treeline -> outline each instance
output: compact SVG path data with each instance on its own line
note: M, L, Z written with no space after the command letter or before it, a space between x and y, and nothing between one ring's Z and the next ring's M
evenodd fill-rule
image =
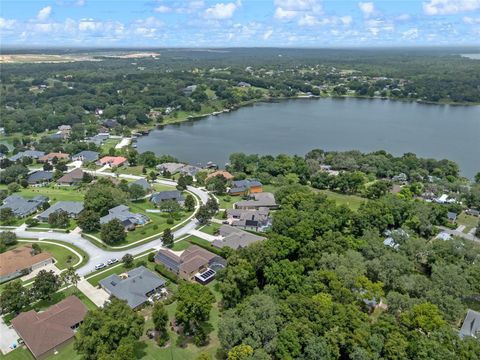
M250 355L244 359L302 359L306 360L327 359L477 359L480 352L480 342L472 337L461 340L456 329L465 315L468 305L480 309L479 302L466 302L480 294L480 263L480 248L472 242L458 240L428 242L423 236L428 236L430 231L424 232L423 225L436 223L440 215L435 207L424 204L417 204L390 196L364 205L355 213L300 185L282 187L276 194L282 208L274 214L273 230L265 240L238 251L228 258L228 267L219 276L219 289L222 293L224 310L219 327L219 336L223 353L228 354L242 350ZM382 232L388 228L403 228L391 233L397 247L384 246Z

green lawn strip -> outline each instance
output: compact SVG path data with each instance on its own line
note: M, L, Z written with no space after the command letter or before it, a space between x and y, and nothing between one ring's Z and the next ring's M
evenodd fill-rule
M48 243L38 242L24 242L22 241L18 243L18 246L30 245L34 243L39 244L43 252L47 252L51 254L56 259L55 266L61 270L65 269L78 263L80 259L77 255L64 247ZM67 243L61 243L64 245L68 246L82 255L84 259L82 263L86 262L85 258L87 255L81 250ZM68 261L70 256L72 258ZM56 241L50 241L53 242L58 242Z
M58 187L52 185L44 187L29 187L22 189L18 192L16 194L23 196L27 198L32 198L39 195L47 196L52 203L59 201L83 201L84 196L84 192L81 188L73 187Z
M179 241L174 243L173 248L172 246L171 250L176 251L181 251L186 249L191 246L190 242L187 241L188 237L187 239Z
M213 235L215 234L218 229L219 229L221 225L216 223L210 223L210 224L199 229L201 231L208 234Z
M468 215L463 212L457 217L457 224L459 225L463 225L466 227L463 231L464 233L468 233L472 228L476 227L479 223L479 218L474 216Z
M155 192L166 191L172 191L177 189L173 186L166 185L157 183L153 183L152 186Z
M22 346L12 351L5 355L3 355L0 351L0 359L3 360L35 360L35 359L29 350L24 346Z
M242 200L240 196L238 196L221 195L217 196L219 203L219 208L222 209L229 209L233 208L234 203L239 201Z
M333 200L339 205L345 205L351 209L355 211L360 207L360 205L368 201L367 199L354 195L347 195L338 193L328 190L314 190L326 195L329 199Z

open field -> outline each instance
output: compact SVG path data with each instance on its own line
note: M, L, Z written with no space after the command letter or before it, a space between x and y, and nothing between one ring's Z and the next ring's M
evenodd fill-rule
M480 218L474 216L468 215L463 212L457 217L457 222L459 225L463 225L466 227L463 231L464 233L468 233L471 229L478 226L480 219Z
M42 187L32 187L22 188L17 192L15 194L23 196L27 198L32 198L36 196L41 195L49 197L51 202L62 201L82 201L84 194L84 190L80 188L74 187L63 187L52 185L48 186ZM6 186L2 185L0 189L6 189Z
M345 205L352 210L357 211L360 206L363 203L367 202L368 200L355 195L346 195L338 193L328 190L314 190L326 195L329 199L334 200L337 204L338 205Z

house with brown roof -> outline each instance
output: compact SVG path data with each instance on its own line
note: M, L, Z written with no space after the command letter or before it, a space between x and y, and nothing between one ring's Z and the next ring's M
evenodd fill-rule
M67 186L75 185L81 183L83 180L84 173L82 169L78 168L75 169L67 173L57 180L57 184Z
M0 283L4 282L29 273L34 270L45 266L54 262L54 259L51 254L47 252L35 253L31 246L23 246L5 252L0 254Z
M69 343L74 339L75 331L83 321L89 309L74 295L68 297L44 311L39 313L34 310L22 313L12 320L12 325L15 330L23 340L25 344L37 360L42 360L53 354L61 348Z
M206 178L206 180L213 178L217 176L222 176L228 181L233 180L234 176L230 173L226 171L221 170L217 170L209 174Z
M50 153L43 156L38 159L41 162L48 162L50 163L54 161L54 159L60 160L61 159L69 159L69 154L63 153Z
M198 282L197 276L213 268L223 268L226 264L224 259L217 255L196 245L193 245L180 253L172 251L168 249L160 249L155 256L155 263L164 265L168 269L176 274L181 278L187 280L197 280ZM204 280L211 280L214 278L215 270L210 278ZM208 281L200 281L199 282L205 283Z

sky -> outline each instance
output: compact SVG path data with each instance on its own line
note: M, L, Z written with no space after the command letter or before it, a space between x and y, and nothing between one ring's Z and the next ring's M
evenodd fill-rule
M403 0L363 1L341 0L332 1L312 0L134 0L0 0L0 38L2 46L14 45L25 46L112 47L239 47L243 46L300 47L407 46L480 45L480 0Z

